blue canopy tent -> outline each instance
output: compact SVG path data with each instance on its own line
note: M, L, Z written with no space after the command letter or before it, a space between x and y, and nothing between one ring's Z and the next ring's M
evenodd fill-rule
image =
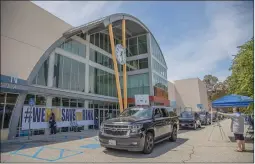
M227 95L216 100L212 102L212 107L214 108L231 107L247 107L251 104L250 103L254 101L253 99L247 96L238 95L234 94L230 94L232 95Z

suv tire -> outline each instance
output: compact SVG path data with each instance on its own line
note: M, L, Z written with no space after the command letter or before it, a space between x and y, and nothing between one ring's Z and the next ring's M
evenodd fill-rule
M174 125L173 130L169 139L171 142L175 142L177 139L177 129Z
M197 123L195 123L193 129L196 130L197 128Z
M145 140L143 152L145 154L149 154L153 151L154 145L154 137L152 133L151 132L147 132L145 138Z

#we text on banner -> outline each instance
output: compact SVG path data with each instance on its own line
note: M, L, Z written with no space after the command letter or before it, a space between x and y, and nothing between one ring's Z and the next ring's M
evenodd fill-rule
M52 111L55 115L55 119L57 123L57 127L69 127L71 126L71 122L73 121L77 122L77 124L82 126L85 125L94 125L94 111L93 109L75 108L55 108L37 107L35 106L31 108L30 106L23 106L22 119L22 130L25 130L29 129L29 118L31 115L31 124L30 128L33 129L38 129L49 128L49 122L48 124Z

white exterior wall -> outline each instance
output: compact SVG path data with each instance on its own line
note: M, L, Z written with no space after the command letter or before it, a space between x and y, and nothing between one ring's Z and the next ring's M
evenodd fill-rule
M1 65L1 74L11 76L16 76L22 79L27 80L30 73L40 58L47 49L49 47L58 39L62 36L62 33L66 31L72 27L72 26L61 20L29 1L1 1Z
M183 109L186 107L191 107L193 111L197 111L200 109L197 109L197 104L203 104L204 108L208 109L208 103L206 86L205 85L200 79L196 78L191 78L193 79L187 79L174 81L174 83L169 82L168 85L168 92L170 102L175 100L178 111L180 108Z
M174 83L170 82L168 82L168 100L171 101L176 101L176 96L175 93L176 95L175 87Z

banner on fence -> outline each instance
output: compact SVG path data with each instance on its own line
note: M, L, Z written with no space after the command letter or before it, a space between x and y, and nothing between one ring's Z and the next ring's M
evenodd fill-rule
M22 118L22 130L26 130L29 129L29 116L31 119L31 129L37 129L48 128L50 124L48 124L52 111L55 115L55 119L57 123L57 127L67 127L71 126L71 121L76 121L78 125L94 125L94 111L93 109L73 108L56 108L36 107L25 106L23 107Z

